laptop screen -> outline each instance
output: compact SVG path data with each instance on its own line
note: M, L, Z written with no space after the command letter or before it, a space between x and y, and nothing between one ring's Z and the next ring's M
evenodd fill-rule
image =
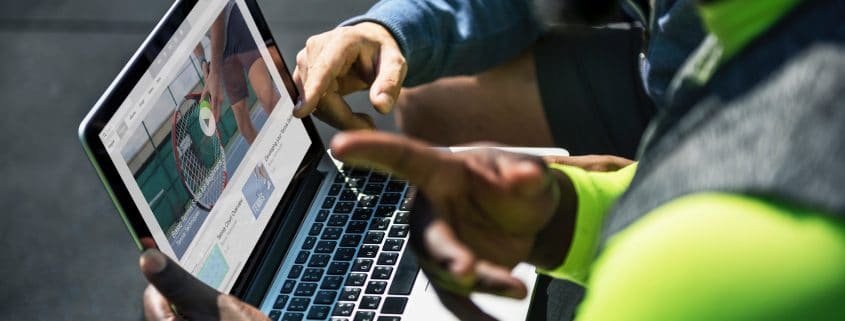
M232 287L304 157L311 143L303 123L292 117L293 102L267 48L275 44L265 43L244 1L211 0L199 2L169 39L114 115L98 134L159 248L204 282L227 293Z

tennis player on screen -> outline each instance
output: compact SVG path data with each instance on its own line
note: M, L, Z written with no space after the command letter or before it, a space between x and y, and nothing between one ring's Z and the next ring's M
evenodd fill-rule
M257 131L251 120L247 98L249 94L248 83L252 86L254 93L268 116L280 97L273 87L273 84L264 62L242 16L240 11L233 1L230 1L210 29L210 65L207 71L206 80L202 93L201 101L209 99L215 116L219 116L220 106L223 101L223 86L230 101L238 129L247 143L251 145L257 135Z

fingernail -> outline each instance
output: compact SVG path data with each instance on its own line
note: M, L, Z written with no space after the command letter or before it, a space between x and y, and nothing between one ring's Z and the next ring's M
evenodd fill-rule
M303 104L302 100L300 97L296 102L293 108L294 111L297 111L301 109Z
M146 271L153 273L158 273L162 271L166 266L167 261L161 252L153 249L150 249L143 252L141 256L141 262L142 268Z
M341 132L336 133L333 139L333 140L338 141L340 141L346 139L346 135L347 136L349 135L345 132L341 131Z
M388 94L383 92L384 93L380 93L377 97L377 99L383 102L388 106L392 106L394 103L394 101L392 97Z

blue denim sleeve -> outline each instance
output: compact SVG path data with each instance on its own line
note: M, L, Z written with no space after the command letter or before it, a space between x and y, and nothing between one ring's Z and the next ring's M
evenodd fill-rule
M384 26L394 35L406 59L408 66L408 74L404 86L413 86L429 82L441 77L447 76L477 73L514 57L533 43L541 33L540 23L535 19L529 1L523 0L382 0L371 8L366 14L346 21L341 25L349 25L367 21L375 22Z

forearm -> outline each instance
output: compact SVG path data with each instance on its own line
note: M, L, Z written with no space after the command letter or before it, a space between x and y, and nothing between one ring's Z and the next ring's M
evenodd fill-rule
M720 320L739 321L762 320L830 320L845 315L841 299L845 292L845 222L829 214L766 199L737 195L709 193L685 196L660 206L617 234L609 241L592 268L588 284L590 291L579 309L578 320Z
M350 25L365 21L373 21L385 26L392 34L397 41L406 59L408 66L408 73L404 85L411 86L429 82L444 76L476 73L496 65L516 56L535 41L540 33L540 26L534 18L529 1L501 0L441 0L423 1L390 0L378 2L367 14L346 21L342 25Z

